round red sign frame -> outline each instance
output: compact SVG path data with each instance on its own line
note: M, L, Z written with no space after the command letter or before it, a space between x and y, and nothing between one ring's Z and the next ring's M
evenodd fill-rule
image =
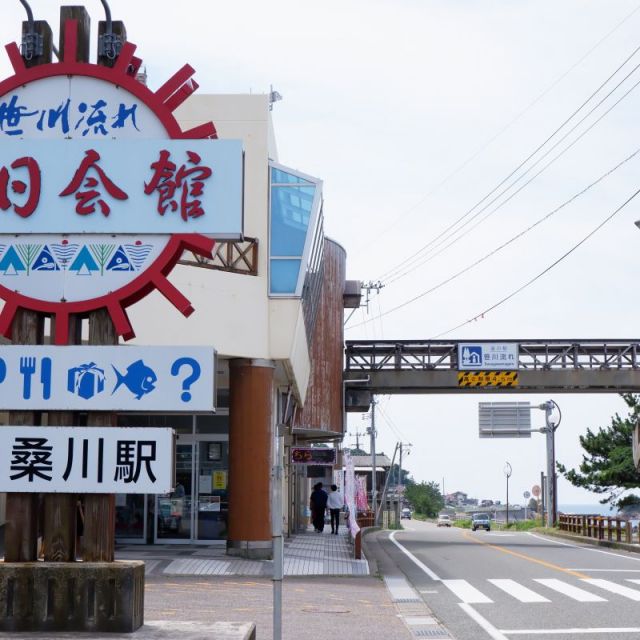
M25 85L47 78L63 76L84 76L104 81L122 88L132 94L151 110L163 127L170 139L191 139L218 138L212 121L183 132L172 112L199 87L192 77L195 71L187 64L154 92L135 78L142 61L134 56L135 44L125 42L116 62L112 68L89 63L77 62L77 21L69 20L65 25L65 45L60 62L27 68L16 43L5 46L15 74L0 82L0 97ZM69 317L73 314L85 315L105 307L113 321L116 332L126 340L136 336L126 313L127 307L141 299L154 290L158 290L186 317L194 311L189 300L166 278L186 250L211 259L216 241L200 234L174 234L159 255L148 268L132 281L108 294L87 300L68 302L63 300L54 302L29 297L0 284L0 298L6 301L0 315L0 333L10 339L14 315L22 308L55 317L55 344L67 344L69 337Z

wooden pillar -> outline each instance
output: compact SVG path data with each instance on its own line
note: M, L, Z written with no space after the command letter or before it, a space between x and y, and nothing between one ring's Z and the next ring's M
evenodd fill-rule
M44 495L44 511L43 534L44 560L48 562L70 562L75 561L77 552L76 546L77 536L77 501L79 497L75 494L52 493ZM73 412L57 411L48 413L48 426L74 426L77 418ZM81 344L81 318L72 314L69 319L69 344ZM55 318L51 327L51 336L55 335Z
M274 394L273 390L274 362L267 360L255 360L235 359L230 361L230 422L229 445L229 514L227 547L230 554L256 558L271 557L270 483L271 477L273 406Z
M88 62L90 54L90 17L85 7L81 6L62 6L60 9L60 32L59 46L60 56L64 55L66 34L65 25L68 20L76 20L78 24L76 62Z
M52 62L53 42L52 30L49 24L45 21L38 20L33 23L35 33L42 37L43 49L41 55L35 55L30 59L25 59L25 64L28 68ZM23 40L29 31L29 24L27 20L22 23L22 34Z
M124 23L121 21L112 21L112 33L120 38L121 43L126 42L127 38L126 29ZM98 52L97 60L99 65L110 67L113 67L118 58L109 58L108 56L102 55ZM106 21L99 21L98 28L98 38L102 37L106 32Z
M38 514L38 494L30 493L8 493L6 504L5 549L5 562L28 562L37 560ZM16 314L12 326L12 344L41 344L43 336L44 318L35 312L20 309ZM32 411L10 411L9 416L9 424L18 426L22 425L29 426L36 424L36 414Z
M115 496L111 494L86 494L84 498L84 531L82 549L82 560L87 561L102 561L109 562L114 560L115 540ZM118 345L118 337L110 317L105 308L91 313L89 317L89 345ZM109 412L89 412L87 422L88 426L101 427L107 427L115 426L117 416Z

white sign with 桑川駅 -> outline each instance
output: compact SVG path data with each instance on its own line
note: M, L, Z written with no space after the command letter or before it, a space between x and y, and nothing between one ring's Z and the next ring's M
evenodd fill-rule
M172 428L142 428L110 427L102 430L92 427L53 427L5 426L0 431L0 492L126 493L135 494L170 492L174 485L174 462L175 434Z
M182 346L171 347L149 346L49 346L7 345L0 347L0 405L5 410L125 411L134 412L211 412L215 410L215 351L212 347Z
M0 174L6 177L0 181L0 234L55 233L78 234L86 233L105 234L185 234L198 233L219 238L240 238L243 231L242 199L243 187L243 153L241 140L77 140L27 140L5 139L0 146Z

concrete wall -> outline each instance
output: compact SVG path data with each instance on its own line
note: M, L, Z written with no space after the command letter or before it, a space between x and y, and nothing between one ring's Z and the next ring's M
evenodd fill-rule
M220 138L238 138L243 140L245 155L244 220L246 236L258 238L258 276L249 276L178 265L168 278L190 300L196 312L186 319L156 291L130 309L129 313L140 344L212 344L222 357L262 358L283 361L284 369L292 379L278 383L292 382L297 398L305 398L310 369L309 355L300 300L268 299L269 159L277 160L267 95L197 95L190 98L175 114L185 130L210 120L214 122Z

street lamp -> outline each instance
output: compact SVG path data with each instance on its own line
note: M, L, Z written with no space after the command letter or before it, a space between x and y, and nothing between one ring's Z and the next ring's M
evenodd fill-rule
M504 473L506 477L506 525L508 528L509 522L509 479L512 474L512 468L509 462L507 461L504 468Z

